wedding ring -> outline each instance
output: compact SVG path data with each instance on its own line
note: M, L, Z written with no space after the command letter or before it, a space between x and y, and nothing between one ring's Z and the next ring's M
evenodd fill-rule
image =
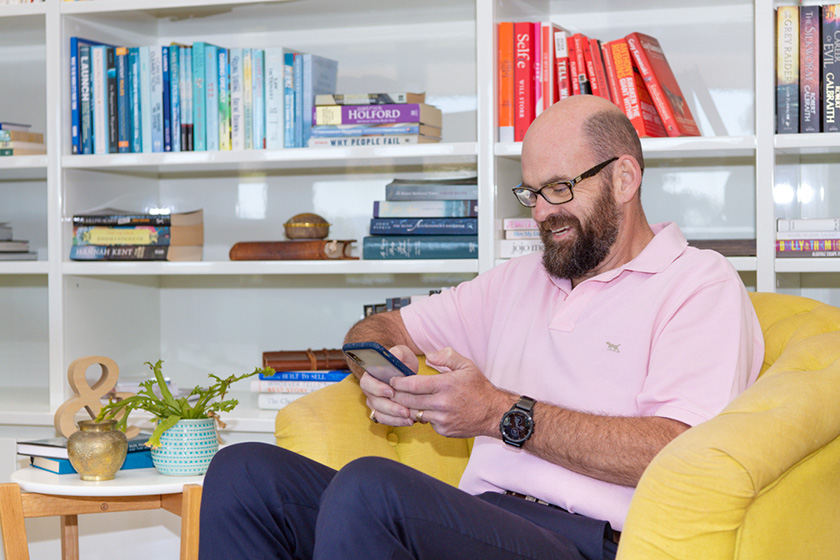
M423 418L424 410L418 410L415 415L415 421L419 423L424 423Z
M375 416L376 409L371 409L371 414L370 412L369 419L374 423L379 423Z

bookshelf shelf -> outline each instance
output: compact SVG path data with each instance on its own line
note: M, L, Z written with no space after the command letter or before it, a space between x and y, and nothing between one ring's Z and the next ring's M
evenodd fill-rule
M644 153L646 159L667 159L682 158L689 159L746 157L754 155L756 145L755 136L736 136L732 137L687 137L665 138L642 138L642 145ZM517 158L521 156L521 143L496 143L495 148L495 155L500 157Z
M840 273L840 258L780 258L775 260L775 271L781 273Z
M48 272L48 261L22 261L18 262L0 261L0 275L46 275Z

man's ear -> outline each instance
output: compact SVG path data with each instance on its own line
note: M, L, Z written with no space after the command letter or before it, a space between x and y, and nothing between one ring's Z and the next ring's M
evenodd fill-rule
M613 169L613 182L616 198L621 203L626 203L633 199L637 194L641 185L642 173L641 168L636 159L628 155L623 155L616 162Z

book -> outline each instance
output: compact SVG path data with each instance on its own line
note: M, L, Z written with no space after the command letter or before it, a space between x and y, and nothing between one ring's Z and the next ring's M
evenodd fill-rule
M244 80L242 64L243 64L243 48L231 48L229 53L230 79L230 123L231 145L231 150L245 150L244 104Z
M508 230L504 231L504 239L536 239L540 238L540 231L537 229L523 229L519 230Z
M3 221L0 225L0 241L11 241L13 238L13 228L7 223Z
M111 208L104 208L99 210L72 215L72 226L175 226L179 227L186 226L192 226L203 223L203 210L175 213L143 213L127 211Z
M756 241L753 237L746 239L716 239L694 240L688 240L688 244L699 249L714 250L727 257L742 256L756 256Z
M30 456L30 462L31 466L61 475L66 474L74 474L77 472L71 463L69 459L35 456ZM142 468L153 468L154 466L151 456L151 449L132 451L131 453L126 453L126 457L120 470L126 470Z
M133 47L129 49L128 59L129 89L128 87L129 109L130 115L129 119L130 129L130 153L138 153L142 152L142 136L143 132L142 123L141 100L141 84L140 69L139 48Z
M158 46L151 46L149 49L149 75L150 107L149 118L151 126L151 152L164 152L164 96L162 47Z
M442 118L440 109L423 103L418 104L365 105L353 106L344 105L328 106L318 106L314 108L313 125L376 124L403 123L419 123L441 128Z
M116 47L107 47L106 52L106 65L107 95L106 99L108 112L107 114L108 122L108 153L118 153L119 149L118 144L119 131L118 126L118 104L117 85L116 62Z
M579 90L579 94L593 94L592 85L589 79L589 75L586 68L586 53L588 49L589 37L581 33L574 33L571 37L574 46L570 53L573 53L575 60L576 73Z
M320 94L333 94L336 88L338 69L338 61L313 54L305 53L303 57L302 66L303 71L302 80L302 146L307 146L311 133L312 127L315 122L312 116L315 105L315 97ZM325 122L317 124L343 124L350 119L349 115L355 111L348 106L335 105L331 107L347 107L347 113L342 112L338 122ZM421 118L416 118L412 121L426 122ZM380 107L389 107L393 106L386 105ZM407 107L412 105L403 104Z
M478 257L478 236L460 235L431 235L427 236L407 235L400 236L371 236L363 238L363 259L370 260L434 259L473 259Z
M257 405L259 409L266 410L278 410L304 396L307 393L259 393L257 397Z
M801 6L799 17L800 24L799 33L799 107L800 111L799 116L800 133L816 133L821 131L821 114L822 110L821 101L822 97L820 89L821 69L821 43L820 24L821 15L819 6Z
M840 239L840 231L836 230L831 231L780 231L776 233L776 239L781 240L810 239Z
M782 251L776 252L776 258L833 258L840 257L840 251L810 251L805 250L801 251Z
M228 253L231 261L246 260L329 260L342 259L347 260L357 258L351 256L352 246L355 240L302 239L298 240L278 241L258 241L238 242L233 245Z
M311 381L330 382L341 381L351 373L350 370L346 369L322 370L288 371L282 371L271 374L265 374L261 373L258 375L259 379L264 380L304 381Z
M67 444L67 438L63 437L53 437L30 440L18 441L16 445L16 452L18 455L35 457L46 457L62 459L68 459ZM145 444L149 438L149 434L142 434L128 440L128 453L141 452L149 451Z
M232 149L231 142L231 129L232 125L231 120L231 85L229 75L229 50L224 48L219 48L217 54L218 76L218 103L217 107L218 115L218 126L217 133L219 140L219 150L228 151Z
M385 186L385 198L390 201L405 200L466 200L478 198L478 192L477 177L472 177L453 179L394 179Z
M555 77L556 100L564 99L572 95L570 76L569 55L567 37L567 31L561 28L554 29L554 47Z
M23 132L28 132L31 128L31 124L21 123L17 123L5 121L0 121L0 130L18 131Z
M367 136L357 136L336 138L328 137L310 137L306 146L315 148L334 147L388 146L429 143L435 143L440 142L440 137L431 137L418 134L387 134L389 135Z
M124 47L115 47L116 86L117 146L118 153L126 153L130 152L129 95L128 52L128 48Z
M46 145L42 142L30 142L15 140L0 140L0 149L13 148L31 150L35 153L46 153Z
M477 235L477 218L372 218L370 222L369 233L373 235Z
M292 148L296 147L295 140L295 119L294 115L295 95L294 51L288 50L283 54L284 62L284 100L283 104L284 116L283 120L284 126L284 147L288 148Z
M205 125L205 131L206 151L214 151L219 150L219 71L218 53L221 47L210 44L206 44L204 53L205 55L204 65Z
M203 222L194 225L184 226L154 226L148 225L126 226L74 226L72 244L77 245L141 245L170 246L203 245L204 233Z
M538 229L538 224L533 218L508 218L503 220L503 229L507 230Z
M27 252L0 252L0 261L10 261L33 260L37 260L38 253L29 251Z
M162 117L162 122L163 152L172 152L172 131L171 108L171 88L170 47L166 46L160 47L161 57L161 65Z
M514 142L514 22L500 22L497 26L498 56L497 62L498 88L497 117L499 136L499 142Z
M100 45L90 46L91 58L92 122L93 126L93 154L105 154L109 153L108 139L109 135L108 130L109 121L108 116L107 91L107 69L106 52L109 47Z
M93 139L92 106L91 59L90 46L84 45L80 47L79 58L79 102L80 124L80 145L78 154L93 154Z
M69 259L74 260L88 261L111 260L140 261L200 261L202 258L203 246L164 246L142 245L72 245L70 251Z
M193 105L193 76L192 71L193 59L191 46L186 46L182 48L182 64L185 69L185 74L183 77L181 91L184 101L184 105L181 110L183 135L182 144L184 151L194 151L194 124L193 120L194 116Z
M783 252L808 251L840 251L840 239L794 239L790 240L776 240L775 247L777 254Z
M169 95L170 117L170 136L171 152L178 152L182 151L181 141L182 137L181 98L181 83L183 70L181 66L181 46L176 43L172 43L169 47Z
M776 9L776 133L799 133L799 6L781 6Z
M529 126L536 116L534 82L534 63L535 53L533 24L529 22L514 22L514 141L519 143L523 140Z
M417 135L431 138L440 139L442 133L440 128L415 122L411 123L367 124L327 125L316 125L312 127L311 134L313 138L328 138L391 135Z
M151 119L152 107L151 84L151 48L148 46L142 46L138 48L139 71L140 77L140 102L141 124L141 148L143 153L148 153L152 152L152 123Z
M425 93L397 92L391 92L383 93L375 92L373 93L333 93L317 94L315 97L315 106L328 105L375 105L388 104L425 103Z
M587 70L587 74L592 90L592 94L607 99L611 99L602 56L600 41L594 38L589 38L584 45L584 57Z
M658 40L651 36L636 32L626 36L627 44L644 81L647 90L662 121L668 136L699 136L700 132L692 115L685 98L680 88Z
M616 81L616 98L615 103L620 107L631 122L640 137L662 137L668 135L653 103L639 71L630 53L629 47L624 39L618 39L604 44L605 60L609 60L608 69L612 80Z
M206 72L206 59L208 43L201 41L193 43L191 56L192 70L193 146L193 151L207 151L207 109L205 88Z
M840 37L840 4L829 4L821 6L822 16L821 22L822 28L822 69L823 91L822 132L836 132L840 131L840 72L840 40L836 38Z
M347 367L345 357L341 349L324 349L317 350L308 349L304 351L300 350L286 350L264 351L262 355L263 367L272 367L276 372L289 371L309 371L343 369Z
M0 156L12 156L35 155L39 155L47 153L45 148L17 148L7 147L5 148L0 148Z
M284 137L284 54L288 50L281 47L270 47L265 49L264 55L265 89L265 121L266 149L274 150L283 148Z
M539 239L504 239L499 241L499 258L512 258L541 251L543 250L543 242Z
M0 252L25 252L29 251L29 242L25 240L8 240L6 241L0 241Z
M473 217L478 217L477 200L416 200L394 201L383 200L385 201L373 201L373 218L379 218L448 217L452 218Z
M89 97L90 62L89 58L90 46L95 45L101 45L101 43L78 37L72 36L69 43L70 81L71 136L71 154L84 154L82 146L82 120L84 113L81 103L83 87ZM83 86L81 52L83 47L87 47L88 58L84 78L88 83Z
M319 389L328 387L335 384L338 381L308 381L280 380L272 380L252 379L250 382L250 388L251 392L260 393L291 393L305 394L313 392Z
M810 231L820 231L825 232L836 231L840 231L840 218L801 218L787 219L781 218L777 220L777 232Z
M613 53L609 46L609 42L601 44L602 58L604 65L605 77L610 93L610 100L621 108L621 92L616 69L614 63Z

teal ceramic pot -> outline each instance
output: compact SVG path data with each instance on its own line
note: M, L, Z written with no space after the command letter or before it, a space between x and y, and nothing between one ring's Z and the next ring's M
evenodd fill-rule
M161 445L157 448L152 448L151 453L153 464L160 474L174 476L190 476L203 475L207 469L210 461L219 448L215 423L211 417L202 419L185 419L180 421L161 435L160 440Z

